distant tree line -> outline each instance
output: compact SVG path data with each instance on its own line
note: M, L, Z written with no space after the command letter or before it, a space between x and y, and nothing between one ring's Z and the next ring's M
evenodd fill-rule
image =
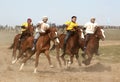
M0 26L0 31L4 31L3 30L10 32L8 31L12 31L19 32L21 28L22 27L18 25L14 26L4 25L5 26L1 25ZM120 26L112 26L106 25L102 25L104 29L120 29ZM50 23L48 24L52 27L57 27L59 29L64 29L64 26L62 25L57 25L54 23ZM83 25L80 26L83 27Z

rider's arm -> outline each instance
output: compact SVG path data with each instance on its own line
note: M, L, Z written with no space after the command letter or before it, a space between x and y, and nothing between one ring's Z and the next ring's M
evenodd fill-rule
M41 26L43 22L44 21L39 21L37 25L37 27L41 27Z
M63 25L66 25L67 28L69 26L71 22L69 21L68 21Z
M87 28L88 24L87 22L83 27L85 30Z
M25 29L29 28L27 26L27 23L23 23L21 27L21 28Z
M67 21L66 23L65 21L64 28L65 26L64 30L68 30L67 29L69 26L71 22L69 21Z
M39 23L38 22L37 27L41 27L41 24Z

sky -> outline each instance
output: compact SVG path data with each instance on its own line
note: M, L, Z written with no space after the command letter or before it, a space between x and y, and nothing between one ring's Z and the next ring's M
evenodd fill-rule
M0 25L7 25L5 24L12 26L16 25L20 25L24 22L26 22L27 18L32 18L34 26L37 22L41 20L43 16L48 16L49 20L48 22L55 23L58 25L63 24L67 21L69 21L73 15L77 16L77 22L79 25L83 25L87 22L89 22L91 17L95 17L98 24L99 25L116 25L116 26L120 25L120 0L0 0Z

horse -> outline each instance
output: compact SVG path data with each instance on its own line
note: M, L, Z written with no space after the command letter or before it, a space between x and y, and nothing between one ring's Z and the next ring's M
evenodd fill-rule
M21 39L21 43L19 40L21 36L21 34L17 34L14 38L13 44L9 47L9 49L13 49L12 56L12 64L14 64L17 58L16 57L16 52L17 50L20 51L20 45L22 42L23 41L28 37L33 36L34 32L34 27L31 25L29 25L27 30L24 32L24 36L22 40ZM20 53L20 52L19 51L19 53Z
M100 38L103 42L105 38L105 36L104 31L102 27L101 26L97 26L94 34L90 35L89 42L88 40L87 46L85 52L86 53L81 55L86 59L83 61L82 61L85 65L89 65L93 56L93 54L96 54L97 56L99 45ZM85 43L85 41L80 41L80 45L82 46L80 46L83 51L83 46ZM84 57L87 55L87 58Z
M66 45L66 49L65 54L64 52L61 56L61 58L64 62L64 65L66 65L66 61L64 57L67 53L70 57L70 61L67 63L72 64L73 62L73 58L75 54L77 60L78 60L79 65L81 65L79 58L78 51L79 53L79 40L84 39L84 37L83 32L81 28L79 28L79 25L75 30L75 31L69 39ZM60 49L64 48L63 47L64 41L66 34L61 34L58 38L60 42L59 44L55 46L56 51L57 53L56 57L59 63L60 68L62 66L59 56L60 58Z
M50 41L53 40L59 41L55 39L57 38L57 31L56 27L49 27L51 28L47 29L45 33L40 33L40 36L37 41L35 51L32 51L34 37L32 36L26 39L21 46L21 52L18 56L17 59L19 59L22 55L24 52L28 52L29 56L28 54L27 57L23 59L22 63L19 69L20 70L22 70L24 65L27 61L27 60L31 58L31 56L33 56L36 52L36 57L35 61L36 61L35 65L36 69L33 71L36 72L37 71L38 61L38 60L40 53L45 53L46 56L49 62L50 67L54 67L53 66L51 62L50 56L49 55Z

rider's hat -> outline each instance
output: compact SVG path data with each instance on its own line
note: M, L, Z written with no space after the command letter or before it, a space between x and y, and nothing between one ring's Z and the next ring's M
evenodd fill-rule
M91 20L95 20L95 17L91 17Z
M32 20L33 19L29 18L26 20L32 22Z
M43 19L48 19L48 17L47 16L43 16L44 17L41 19L45 20Z

